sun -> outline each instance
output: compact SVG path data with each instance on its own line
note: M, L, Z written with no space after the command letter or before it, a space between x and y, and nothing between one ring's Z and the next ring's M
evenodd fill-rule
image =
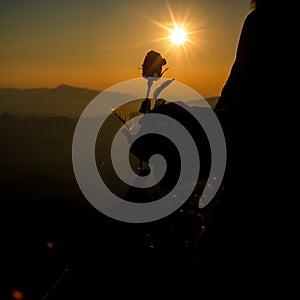
M187 34L185 30L183 28L175 27L175 29L171 30L171 33L170 38L173 44L178 45L183 45L187 40Z
M194 46L198 49L203 47L204 40L203 36L205 28L205 19L200 19L198 15L195 15L194 11L191 7L187 7L186 10L176 10L176 12L180 12L180 14L174 14L172 9L167 0L166 0L166 4L168 13L170 20L168 21L160 22L157 18L153 19L148 16L142 16L146 19L159 27L158 37L152 41L160 44L165 54L168 54L180 56L184 52L188 60L190 60L190 55L195 51ZM152 34L154 37L155 33Z

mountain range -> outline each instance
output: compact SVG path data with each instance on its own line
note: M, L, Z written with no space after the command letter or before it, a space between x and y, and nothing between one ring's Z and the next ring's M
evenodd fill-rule
M33 88L27 89L5 88L0 88L0 115L4 114L8 114L21 117L46 117L61 116L73 118L78 118L84 109L91 100L98 95L101 91L78 87L63 84L53 88ZM218 97L211 97L206 99L213 108L218 98Z

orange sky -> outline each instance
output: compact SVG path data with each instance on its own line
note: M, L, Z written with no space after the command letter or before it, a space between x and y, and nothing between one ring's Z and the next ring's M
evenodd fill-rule
M243 22L249 11L249 1L245 0L161 1L137 1L133 0L123 1L103 1L89 0L85 1L67 0L40 1L34 0L5 0L0 2L0 86L21 88L36 87L54 87L62 83L76 86L102 90L122 81L142 76L140 67L147 51L153 49L160 52L166 58L169 69L163 77L173 78L190 86L206 97L219 95L234 59L238 39ZM185 26L190 40L182 46L173 46L168 38L174 21Z

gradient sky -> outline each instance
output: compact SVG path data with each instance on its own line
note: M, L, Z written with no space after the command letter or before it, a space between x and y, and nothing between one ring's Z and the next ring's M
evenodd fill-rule
M158 51L166 58L169 69L163 77L173 78L192 87L205 97L219 95L228 75L234 59L239 36L243 22L250 10L248 0L200 0L196 1L184 0L155 0L149 1L137 0L102 0L0 0L0 86L21 88L40 87L54 87L60 84L64 84L101 90L125 80L141 77L140 67L146 53L151 49ZM190 42L185 42L185 49L181 46L172 46L167 28L173 28L173 19L179 24L185 24Z

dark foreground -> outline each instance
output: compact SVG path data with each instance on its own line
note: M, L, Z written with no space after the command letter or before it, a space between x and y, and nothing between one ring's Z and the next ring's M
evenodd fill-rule
M2 185L2 189L4 197L1 201L1 276L0 299L82 299L92 299L99 293L99 289L105 289L107 283L122 280L139 278L153 274L172 273L182 277L184 271L203 270L206 259L203 247L207 227L210 223L214 211L217 204L217 199L208 207L201 210L197 207L197 193L192 197L177 211L171 215L161 220L143 224L133 224L116 221L104 216L90 205L79 192L77 198L58 198L52 197L40 199L31 189L36 186L36 193L50 183L39 177L29 179L34 181L27 182L27 191L23 192L24 186L18 185L14 181L14 186ZM22 182L26 182L23 177Z
M200 210L197 206L198 200L196 192L180 209L167 217L158 221L142 224L125 223L113 220L103 215L92 207L78 192L78 198L58 198L52 197L41 199L33 195L29 198L23 196L18 197L18 191L14 190L14 198L8 197L7 185L1 186L4 197L1 201L1 239L0 274L1 278L0 299L100 299L102 294L108 293L112 296L120 292L119 284L127 286L129 296L133 292L132 288L137 285L143 288L151 283L153 289L156 284L161 284L168 290L167 281L173 277L179 282L191 277L202 286L203 278L216 284L217 277L223 282L234 278L250 284L245 278L254 272L259 275L264 264L256 259L257 253L263 251L262 245L256 240L256 217L248 218L249 214L242 211L244 206L234 205L236 210L229 212L230 219L228 223L228 211L231 205L227 206L226 188L206 207ZM33 183L38 189L44 189L43 180L37 178ZM189 292L199 288L194 285L185 287ZM111 290L111 284L118 285ZM173 280L174 288L178 283Z
M110 283L117 284L127 282L132 287L141 282L155 286L157 279L163 276L162 285L171 275L181 280L192 274L194 279L200 283L202 277L213 278L219 276L224 279L230 270L231 274L240 274L253 265L253 248L260 246L252 236L257 218L253 214L253 205L247 205L247 194L250 190L239 189L235 194L226 192L227 186L203 209L198 209L198 202L201 189L196 190L180 209L167 217L158 221L142 224L134 224L115 221L98 212L82 195L74 178L71 159L71 143L76 120L65 118L33 119L23 120L4 115L0 120L0 137L2 142L0 183L1 193L0 212L1 240L0 269L0 299L100 299L103 291L109 292L112 297L119 288L109 289Z

